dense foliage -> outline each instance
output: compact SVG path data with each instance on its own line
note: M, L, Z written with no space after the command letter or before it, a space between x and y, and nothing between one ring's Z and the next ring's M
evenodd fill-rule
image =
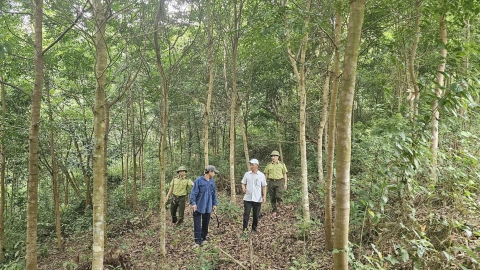
M359 60L353 116L351 182L350 265L356 269L436 269L447 266L460 269L480 268L480 119L480 35L479 22L480 5L479 1L367 1ZM242 1L200 1L166 0L168 21L162 29L161 50L169 81L167 179L172 179L179 164L186 165L192 178L203 171L203 121L208 83L206 4L210 2L213 15L213 53L214 74L212 108L208 127L210 134L210 160L221 172L217 181L221 192L228 192L229 148L229 128L236 128L235 174L238 184L246 168L240 124L245 129L250 157L259 158L262 167L268 162L270 151L281 148L284 161L288 164L291 189L286 193L287 203L300 205L299 97L295 77L288 59L287 44L298 51L304 31L310 32L307 50L307 141L309 190L312 218L318 223L323 220L323 183L318 183L316 154L317 132L322 112L322 85L332 65L334 15L338 7L348 22L347 2L340 6L330 1L312 1L310 26L306 30L303 21L306 15L303 1ZM48 128L55 129L55 149L60 171L62 233L64 238L72 238L90 232L92 225L92 209L85 206L86 178L92 176L94 77L93 69L95 61L94 28L90 4L59 0L44 2L45 91L50 93L51 107L43 106L40 134L39 242L46 243L55 237L50 155ZM116 224L133 219L132 204L132 153L136 151L136 163L143 171L137 174L139 212L159 211L159 155L161 79L157 70L152 31L157 1L110 1L106 39L108 50L108 100L120 99L111 107L107 166L108 170L108 224ZM26 222L29 96L33 87L33 2L5 0L0 5L0 80L4 83L6 108L2 113L1 143L5 153L5 259L2 270L23 266ZM230 101L232 97L232 37L235 32L240 33L236 70L238 97L237 127L230 127ZM434 101L438 101L439 127L438 179L432 179L431 124ZM413 102L418 108L416 114L411 108L413 86L409 63L414 39L418 34L419 40L413 67L421 97ZM436 93L438 64L446 60L445 82L440 97ZM439 16L446 15L448 42L445 46L439 41ZM234 6L242 4L241 27L233 30ZM135 75L130 94L120 94ZM438 52L443 46L448 50L447 59L441 59ZM420 31L415 33L415 19L420 16ZM48 256L48 250L39 248L39 256ZM312 255L304 265L316 262ZM48 120L49 109L53 114L54 122Z

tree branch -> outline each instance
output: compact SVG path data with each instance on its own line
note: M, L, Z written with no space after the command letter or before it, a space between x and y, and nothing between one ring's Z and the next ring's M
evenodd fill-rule
M2 83L3 84L11 87L22 92L23 93L28 96L30 96L30 94L26 91L23 89L19 87L6 82L0 79L0 83Z
M83 7L82 10L73 23L66 29L60 35L57 39L46 48L42 51L42 55L46 55L44 54L49 50L65 36L68 31L72 29L83 16L84 12L90 9L91 8L86 9L86 8L89 3L89 1L87 1Z

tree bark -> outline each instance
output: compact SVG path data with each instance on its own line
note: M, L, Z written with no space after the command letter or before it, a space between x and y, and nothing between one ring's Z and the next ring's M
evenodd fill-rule
M409 68L410 80L414 91L409 94L410 110L412 120L418 113L418 103L420 96L420 91L417 82L415 66L416 53L420 37L420 31L421 11L422 1L418 0L417 5L415 23L415 29L414 31L415 35L410 54L409 61Z
M306 30L302 39L299 50L300 54L300 59L296 59L293 54L291 48L290 41L287 40L287 49L290 62L297 80L300 98L299 127L301 165L302 187L302 204L304 223L310 222L310 216L308 192L308 174L307 161L306 138L306 102L307 98L306 87L306 69L305 62L308 39L308 30ZM310 16L307 15L304 22L305 29L309 27ZM311 4L311 0L306 1L306 12L309 14ZM289 39L288 33L286 38ZM284 6L285 2L283 2ZM287 21L285 21L286 25Z
M334 254L334 270L348 269L348 237L349 225L350 203L350 175L351 153L351 137L352 113L357 64L362 26L364 17L365 5L366 0L350 0L350 15L347 34L345 51L344 68L342 84L342 88L340 93L337 128L338 128L336 144L337 152L336 202L335 207L334 249L340 251Z
M93 253L92 262L92 269L95 270L103 269L105 234L105 197L106 175L105 162L106 158L105 154L106 142L105 137L106 133L107 119L107 104L105 88L106 88L107 48L105 39L106 21L106 10L101 0L92 0L95 23L95 42L96 56L95 73L96 81L95 102L93 114L94 114L94 141L93 164L93 242L92 249Z
M332 217L332 187L333 175L334 151L336 132L336 117L337 99L340 77L340 52L342 28L342 19L341 10L340 8L336 11L335 22L335 46L332 89L330 99L330 105L328 127L327 155L326 168L325 197L325 234L326 248L329 252L333 250Z
M166 193L165 188L166 184L165 177L166 156L167 146L167 142L166 138L167 134L168 116L168 84L166 80L165 72L163 67L159 42L158 32L160 23L164 23L165 9L165 0L160 0L154 23L154 39L157 68L161 78L161 89L160 104L161 115L160 119L161 131L159 145L160 178L159 189L160 187L160 252L162 257L166 257L166 214L165 201Z
M85 184L86 189L85 192L85 209L87 209L91 203L90 184L90 177L87 171L86 166L88 167L88 160L86 164L85 164L83 160L82 154L78 143L78 137L77 139L75 132L73 135L73 139L74 143L77 153L77 155L79 159L81 169ZM66 172L69 178L72 178L69 176L68 171Z
M128 206L129 190L129 163L130 149L130 145L128 142L130 128L129 130L129 121L130 123L129 117L129 113L127 108L126 112L126 135L127 147L125 155L126 155L125 160L126 160L125 171L125 196L124 200L125 206ZM128 106L126 106L127 107L128 109Z
M319 124L318 132L317 151L317 163L319 184L324 185L323 161L323 136L325 127L328 117L328 106L329 102L328 101L330 87L330 72L327 72L323 88L322 95L322 116L321 120ZM327 66L327 71L329 68Z
M213 64L213 27L211 9L211 4L212 0L207 0L207 21L206 28L208 36L207 53L208 68L209 80L207 91L206 103L204 115L204 122L203 126L204 130L203 129L204 135L204 163L205 167L209 165L209 119L211 103L213 88L214 79Z
M51 106L50 95L50 90L47 82L47 86L46 93L48 106L49 108L48 113L50 128L49 134L50 136L50 151L52 166L53 195L54 199L55 219L55 224L57 240L57 246L59 251L63 251L62 244L61 228L60 211L60 207L58 187L58 171L57 160L55 152L54 129L54 123L52 110Z
M442 95L444 86L444 74L446 66L447 48L446 50L447 38L447 33L446 26L445 15L444 13L440 15L439 26L439 36L442 43L442 47L440 50L440 55L442 58L437 70L437 82L436 95L439 99ZM431 147L432 155L432 159L431 176L434 183L438 182L437 181L437 156L439 140L438 136L439 134L438 127L439 129L439 117L438 98L434 102L432 110L433 111L432 126L431 133L432 131L432 142Z
M143 114L144 110L144 96L142 91L140 107L139 109L140 111L139 123L140 135L141 136L140 140L141 142L139 152L139 157L140 177L140 189L143 190L144 184L144 142L145 136L143 133L143 124L144 118Z
M231 202L236 203L235 174L235 143L236 131L235 122L236 118L237 102L237 61L238 45L240 36L241 14L242 16L243 6L244 0L240 0L240 3L237 3L237 0L234 0L234 28L232 40L232 91L230 111L230 154L229 158L230 166L230 198Z
M133 92L131 88L130 89L130 102L131 114L132 144L132 151L133 173L133 184L132 195L133 211L136 212L137 210L137 191L136 187L137 183L136 179L137 171L137 166L136 159L137 155L136 151L135 130L135 125L134 118L135 120L134 109L134 105Z
M28 166L29 172L27 192L28 196L27 209L27 226L26 249L26 269L32 270L37 269L38 265L37 260L37 226L38 204L38 188L39 166L39 137L40 115L42 93L44 77L44 59L42 51L42 31L43 9L43 0L35 0L34 23L34 57L35 75L33 92L31 96L31 113L29 133L29 159Z
M250 169L249 161L250 159L249 155L248 140L245 123L242 118L246 118L245 117L240 111L238 114L239 121L238 121L240 129L241 129L243 144L244 153L246 162L246 168L248 172Z
M5 187L5 176L6 162L5 151L3 142L0 142L0 202L0 262L3 262L5 258L4 248L5 238L4 227L5 229L5 222L4 218L5 214L5 202L6 202L5 198L6 194ZM4 138L5 131L6 111L6 94L4 85L2 82L1 87L2 111L2 120L0 133L0 137ZM4 80L1 78L0 76L0 80Z

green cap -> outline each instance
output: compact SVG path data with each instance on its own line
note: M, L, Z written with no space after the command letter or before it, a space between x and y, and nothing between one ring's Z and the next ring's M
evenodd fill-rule
M177 173L181 171L183 171L187 172L187 170L185 166L181 166L177 168L179 169L176 170Z
M280 155L278 151L272 151L272 152L270 156L280 156Z

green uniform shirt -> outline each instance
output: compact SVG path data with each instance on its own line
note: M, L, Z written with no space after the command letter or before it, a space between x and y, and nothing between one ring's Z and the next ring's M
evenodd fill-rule
M183 196L190 192L193 186L193 182L189 179L185 178L179 178L177 177L172 180L173 190L173 195L178 196Z
M284 178L284 174L285 174L288 172L286 167L285 164L279 161L278 162L277 164L272 163L274 162L269 162L266 167L263 173L268 175L268 179L276 179L274 180L282 179Z

